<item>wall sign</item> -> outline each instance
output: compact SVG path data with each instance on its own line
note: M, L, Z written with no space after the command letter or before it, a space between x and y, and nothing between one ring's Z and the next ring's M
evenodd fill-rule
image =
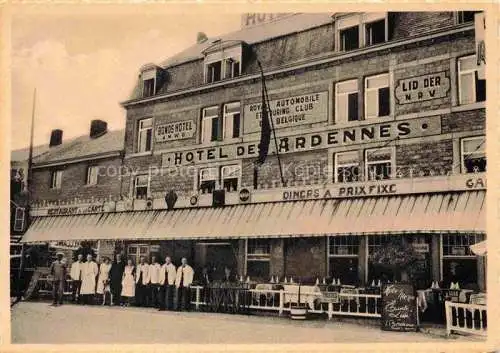
M417 331L417 316L416 297L415 297L413 285L409 284L387 284L382 287L382 309L381 318L382 330L391 331Z
M241 28L251 27L265 23L271 22L287 16L292 15L289 13L247 13L242 15L241 20Z
M397 98L399 104L406 104L429 100L446 97L450 89L450 81L443 70L443 72L441 72L415 77L399 80L395 92L396 100Z
M91 205L87 206L79 206L65 207L51 208L47 210L47 216L71 215L82 214L95 213L99 213L104 212L104 205Z
M187 120L183 121L179 121L160 125L156 126L155 131L155 136L156 142L164 142L183 139L194 137L193 136L196 130L196 123L192 120Z
M245 202L247 202L250 198L250 191L248 189L244 188L245 189L241 189L239 193L239 197L240 201Z
M396 183L392 182L367 183L363 185L349 186L347 183L340 186L335 186L327 188L301 188L293 190L289 190L283 191L282 196L283 201L315 199L324 199L344 197L350 197L371 196L395 194L398 192Z
M462 255L466 255L466 252L465 247L457 246L453 246L451 249L451 253L452 255L456 255L460 256Z
M275 129L287 127L320 122L327 121L328 117L328 91L315 93L305 95L293 96L281 99L270 101L270 109ZM250 104L244 106L244 133L249 133L260 132L261 128L261 101L256 103Z
M390 121L383 123L322 131L315 133L308 133L286 136L277 136L279 154L316 150L347 145L352 145L370 142L383 141L434 135L441 133L441 120L439 115L431 117L412 119L404 121ZM167 167L239 159L258 157L258 141L218 146L164 153L162 157L162 166ZM271 143L269 150L270 155L276 152L275 144Z
M467 188L472 189L486 189L486 178L482 177L473 177L475 178L470 178L466 180L465 184Z
M429 244L425 243L412 243L412 246L417 253L428 253L429 251Z

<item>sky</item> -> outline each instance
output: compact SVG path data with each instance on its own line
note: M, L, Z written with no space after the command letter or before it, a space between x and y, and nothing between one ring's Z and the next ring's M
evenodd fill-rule
M108 122L108 128L114 130L124 128L125 112L119 103L127 100L133 88L141 66L147 63L158 63L196 43L197 32L204 32L210 37L240 29L241 14L233 11L220 16L220 11L194 11L189 7L155 11L123 4L118 11L98 11L76 6L70 11L29 10L13 14L11 26L12 120L11 149L26 148L29 144L30 129L34 91L36 86L36 99L34 145L48 144L51 130L58 128L63 130L63 140L89 133L90 120L100 119Z

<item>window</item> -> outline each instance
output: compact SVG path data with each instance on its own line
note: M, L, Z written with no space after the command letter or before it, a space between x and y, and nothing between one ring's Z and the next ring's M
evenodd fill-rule
M200 190L202 194L208 193L212 193L215 189L217 186L218 172L217 168L213 167L212 168L208 168L200 169L199 176L199 190Z
M148 118L144 119L138 121L138 128L137 126L138 131L137 135L138 137L137 148L137 152L148 152L152 150L152 138L153 118Z
M386 42L386 34L385 23L386 23L385 19L365 24L365 45L368 46Z
M222 141L222 120L219 115L218 106L212 106L214 107L204 108L202 112L202 143L206 143L214 141Z
M149 195L149 181L150 183L149 175L145 174L143 175L138 175L135 177L134 184L134 195L136 199L146 199Z
M486 99L486 79L479 79L479 70L484 70L484 67L480 68L477 64L476 55L468 56L467 57L459 58L458 62L459 80L459 101L461 105L485 101ZM484 78L484 75L480 76Z
M479 137L467 138L461 139L461 168L463 173L471 173L486 172L486 152L485 139L484 135Z
M365 79L365 115L367 119L369 118L384 117L390 115L390 103L389 80L389 75L387 74L380 75L369 77Z
M357 49L360 47L359 42L359 26L355 26L353 27L347 28L340 31L340 47L341 51L347 51Z
M467 284L473 284L477 283L477 257L470 251L470 246L485 239L483 235L465 234L442 234L442 241L443 263L443 281L445 286L448 288L451 282L458 282L462 289Z
M358 283L358 257L360 242L360 236L334 236L329 238L329 274L332 278L339 279L343 285L344 284L354 285Z
M61 188L62 180L62 171L60 170L56 170L51 173L51 182L50 187L53 189L59 189Z
M96 185L98 181L99 167L95 166L91 166L87 168L87 172L86 183L88 185Z
M346 122L355 121L359 120L358 107L358 80L351 80L336 84L336 106L335 110L336 114L336 122Z
M149 79L143 80L143 97L149 97L154 95L155 93L155 80L156 79L153 78Z
M459 11L457 14L457 19L459 24L462 24L470 22L474 22L475 17L475 13L479 12L477 11Z
M362 179L360 175L360 168L359 153L356 151L351 151L347 152L336 153L334 156L334 165L335 170L334 175L335 177L334 181L337 183L343 183L359 181Z
M16 207L15 211L14 226L14 231L22 232L24 230L25 214L25 209L20 207Z
M240 65L239 61L233 58L229 58L224 60L225 64L224 78L232 78L236 77L240 75Z
M222 63L223 62L219 61L217 62L211 63L207 65L207 83L211 83L213 82L220 81L221 79Z
M150 246L146 245L143 245L136 244L132 245L129 245L127 251L128 257L133 259L134 263L136 264L140 263L140 258L143 257L146 259L149 257L150 251Z
M234 103L229 103L224 105L224 138L236 138L240 137L240 127L241 123L240 118L241 114L240 113L240 105L239 101Z
M390 179L393 168L393 162L394 158L393 153L394 149L389 147L387 148L373 149L365 151L365 166L366 168L365 172L368 181Z
M200 169L199 176L199 187L198 187L202 194L208 193L212 193L213 191L221 186L228 192L238 191L239 182L241 177L241 165L227 165L219 168L215 167L206 168Z
M263 278L267 279L270 275L270 241L267 239L247 239L247 275L251 277Z
M383 281L390 280L392 283L395 279L395 274L393 270L388 268L380 267L374 264L371 258L371 256L375 251L381 247L387 247L392 243L401 241L401 235L385 235L378 235L368 236L368 282L374 281L376 282L379 280Z
M241 167L238 165L230 165L228 166L223 166L221 169L222 186L227 192L238 191L238 184L241 174Z

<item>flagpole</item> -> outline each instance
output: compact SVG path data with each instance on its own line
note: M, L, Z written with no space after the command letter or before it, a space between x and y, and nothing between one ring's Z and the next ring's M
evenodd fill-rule
M286 182L284 179L284 177L281 162L278 147L277 139L274 127L274 123L272 117L272 112L270 108L269 99L263 71L261 64L259 60L257 60L258 65L261 72L262 81L265 98L267 107L269 107L268 111L269 113L269 118L275 144L276 152L280 173L281 181L283 186L286 187Z

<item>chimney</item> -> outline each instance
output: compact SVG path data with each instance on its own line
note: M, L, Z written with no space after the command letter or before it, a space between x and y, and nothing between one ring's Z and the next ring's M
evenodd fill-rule
M53 130L52 130L50 138L49 147L52 147L57 146L62 144L63 131L59 129L55 129Z
M208 39L207 35L203 32L198 32L197 37L197 44L199 44L203 43L208 40Z
M93 120L91 121L90 134L90 138L97 138L103 135L107 132L107 122L100 120Z

